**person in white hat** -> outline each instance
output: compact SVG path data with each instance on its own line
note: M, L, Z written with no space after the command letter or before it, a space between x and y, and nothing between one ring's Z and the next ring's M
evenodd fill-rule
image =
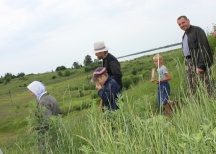
M117 59L113 55L108 52L108 48L105 45L103 41L99 41L94 43L94 52L98 59L101 60L102 58L103 62L103 67L105 67L109 76L112 76L115 81L117 82L121 89L122 89L122 74L120 64Z

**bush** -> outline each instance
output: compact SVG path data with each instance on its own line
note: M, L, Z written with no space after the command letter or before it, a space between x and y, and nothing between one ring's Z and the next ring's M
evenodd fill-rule
M127 77L123 77L122 81L123 79L123 86L125 89L129 89L129 88L132 83L132 81L130 77L126 76Z
M70 74L71 74L69 70L67 70L64 72L64 76L70 76Z
M132 68L132 72L131 73L132 75L136 75L137 74L137 70L134 68Z
M53 77L52 75L52 79L55 79L58 78L54 75Z
M133 84L137 84L139 82L140 78L139 76L132 76L130 77L131 79Z
M92 63L90 65L86 66L85 67L84 71L87 73L87 72L94 71L96 68L101 67L102 63L101 65L101 62L96 62Z
M61 78L63 75L61 71L57 71L57 73Z

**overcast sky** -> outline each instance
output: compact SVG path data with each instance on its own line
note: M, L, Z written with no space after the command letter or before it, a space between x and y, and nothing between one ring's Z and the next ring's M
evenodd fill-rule
M86 55L90 55L94 59L96 58L93 52L93 43L97 41L104 41L110 52L117 57L167 45L180 42L183 31L177 26L176 19L181 15L185 15L190 19L191 24L199 26L205 30L212 30L213 23L216 23L215 10L216 0L108 0L17 0L0 0L0 76L8 72L16 75L22 71L26 74L33 73L41 73L54 70L59 66L63 65L70 68L74 62L79 62L81 65Z

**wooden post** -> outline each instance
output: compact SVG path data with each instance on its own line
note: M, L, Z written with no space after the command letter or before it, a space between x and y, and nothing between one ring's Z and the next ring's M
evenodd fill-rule
M98 107L99 111L102 111L103 104L103 100L101 99Z
M151 74L151 81L155 81L156 79L156 70L157 69L153 68Z
M13 106L12 96L11 91L9 89L9 94L11 102L10 102Z

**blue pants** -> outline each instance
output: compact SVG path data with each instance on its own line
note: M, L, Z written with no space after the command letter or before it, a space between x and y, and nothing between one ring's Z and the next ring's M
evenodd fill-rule
M170 94L170 87L168 82L160 82L162 83L158 84L158 105L165 105L166 104Z

